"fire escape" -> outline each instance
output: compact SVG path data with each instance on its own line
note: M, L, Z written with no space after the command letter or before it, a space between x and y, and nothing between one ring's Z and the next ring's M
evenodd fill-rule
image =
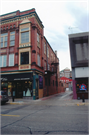
M48 62L47 64L44 68L44 75L47 79L47 96L49 96L48 83L50 79L51 76L54 75L55 75L56 81L56 91L58 91L58 82L57 77L58 79L57 70L59 64L59 60L58 62L57 58L55 58L55 61L51 61L50 68Z

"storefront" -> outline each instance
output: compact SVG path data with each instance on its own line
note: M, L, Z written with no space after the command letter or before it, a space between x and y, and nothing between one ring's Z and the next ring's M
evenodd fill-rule
M76 89L77 97L78 99L82 99L83 95L85 99L88 99L88 78L77 78L76 81Z
M9 74L8 74L4 75L6 74L1 75L1 89L6 91L7 92L9 97L13 96L12 95L12 93L14 97L17 98L22 98L33 97L34 100L40 98L44 97L43 96L43 79L42 75L40 75L34 72L34 73L32 72L28 73L24 72L26 73Z
M1 78L1 89L7 91L9 97L13 96L12 95L12 91L14 91L13 94L15 97L16 98L28 97L32 97L33 93L33 88L32 84L33 80L33 73L22 73L20 74L14 74L2 75Z

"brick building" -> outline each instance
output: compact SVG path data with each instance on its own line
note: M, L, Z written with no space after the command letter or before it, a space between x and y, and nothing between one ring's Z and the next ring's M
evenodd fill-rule
M20 12L19 10L15 12L13 12L6 14L0 16L1 21L0 28L1 26L0 45L0 57L1 77L1 89L6 90L8 94L8 96L11 96L12 91L12 87L13 89L15 98L32 97L33 97L34 101L35 99L54 94L58 93L64 90L60 83L59 84L60 79L58 75L59 75L59 60L57 57L57 52L54 52L47 40L44 36L44 27L42 23L35 10L36 9L31 9L31 10Z

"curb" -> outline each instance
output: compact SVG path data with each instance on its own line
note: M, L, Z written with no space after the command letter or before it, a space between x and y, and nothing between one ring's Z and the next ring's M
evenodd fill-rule
M20 105L26 103L24 102L8 102L9 104L14 105Z
M77 106L88 105L89 105L89 103L76 103Z

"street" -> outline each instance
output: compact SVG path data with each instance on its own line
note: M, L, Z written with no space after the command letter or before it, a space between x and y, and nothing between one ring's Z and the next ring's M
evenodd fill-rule
M50 98L45 100L32 101L28 103L18 104L12 104L6 103L6 104L1 106L1 133L4 134L27 134L43 135L46 134L63 134L71 134L75 135L79 134L88 135L88 104L82 104L82 101L76 101L72 100L72 96L68 95L70 94L70 92L66 92ZM80 105L76 102L81 102L82 105Z

